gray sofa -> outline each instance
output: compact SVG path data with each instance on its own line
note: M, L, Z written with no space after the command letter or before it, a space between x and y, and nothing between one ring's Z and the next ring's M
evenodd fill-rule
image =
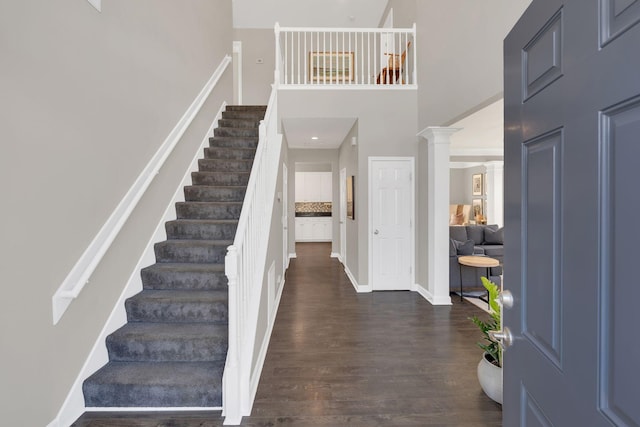
M504 253L503 240L503 230L496 225L468 225L464 226L450 226L450 253L450 291L459 291L460 287L460 274L461 270L458 261L458 256L469 255L485 255L498 260L501 264L501 266L490 268L490 279L499 285L502 272L502 266ZM463 289L468 288L478 288L481 282L479 277L486 276L486 270L482 268L478 268L462 266L462 283Z

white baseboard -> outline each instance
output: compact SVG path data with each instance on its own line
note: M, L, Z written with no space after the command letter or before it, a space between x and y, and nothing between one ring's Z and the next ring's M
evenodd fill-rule
M342 264L343 262L343 260L341 254L336 252L332 252L330 256L332 258L337 258Z
M289 259L293 259L297 258L297 254L295 253L289 253Z
M420 295L433 305L452 305L451 299L449 295L446 296L434 297L433 294L419 284L415 284L412 290L419 293Z
M165 222L176 219L175 202L184 201L184 186L191 184L191 172L198 169L198 160L202 155L203 149L208 146L210 136L213 136L213 131L227 104L223 103L189 166L185 172L181 181L174 192L173 198L166 206L164 214L156 226L154 233L147 243L144 251L130 276L128 281L116 303L103 328L95 342L81 370L63 404L56 419L60 425L70 425L84 412L91 409L85 407L82 386L83 381L109 361L106 347L106 337L126 323L125 300L142 290L142 280L140 274L141 269L155 263L154 244L166 240ZM129 412L134 408L128 408Z
M356 292L361 293L367 293L372 292L372 288L371 286L359 285L357 281L349 269L348 266L344 265L344 269L347 276L351 282Z

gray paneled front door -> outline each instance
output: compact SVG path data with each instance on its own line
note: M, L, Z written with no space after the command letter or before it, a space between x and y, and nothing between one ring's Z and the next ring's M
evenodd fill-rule
M513 333L514 343L504 355L504 426L640 426L640 24L640 0L535 0L505 40L505 288L514 293L514 308L504 310L504 323Z

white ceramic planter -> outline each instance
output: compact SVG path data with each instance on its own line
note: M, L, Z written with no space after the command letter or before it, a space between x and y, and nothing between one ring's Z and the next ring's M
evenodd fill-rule
M490 398L498 403L502 404L503 398L503 379L502 368L495 366L486 359L487 355L485 352L478 365L477 372L479 381L482 388L489 398Z

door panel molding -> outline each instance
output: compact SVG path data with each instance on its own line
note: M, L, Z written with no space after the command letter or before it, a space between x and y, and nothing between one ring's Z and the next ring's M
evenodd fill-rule
M553 425L546 416L540 406L523 384L521 388L521 411L522 417L520 425L528 427L553 427Z
M627 191L630 187L628 179L637 174L637 160L640 156L640 146L637 142L637 136L640 132L640 96L606 109L601 115L600 149L602 154L600 176L600 264L601 277L599 281L600 303L599 335L600 339L599 402L601 410L617 425L637 425L632 420L640 418L640 409L637 404L637 397L640 393L640 387L628 373L637 368L637 362L640 358L640 344L636 343L629 348L628 337L637 335L637 322L630 322L624 319L636 318L637 302L635 298L640 297L640 291L635 287L624 292L619 292L624 283L637 282L637 251L630 251L629 242L640 240L640 230L630 225L637 221L636 217L640 204L636 199L628 197Z
M563 45L562 41L563 25L563 9L561 8L525 46L522 51L523 95L523 102L525 102L530 98L544 89L558 79L563 76Z
M599 24L600 42L600 48L604 48L608 44L625 33L627 31L640 22L640 2L632 0L600 0L600 20Z
M523 313L523 335L555 365L558 369L562 370L562 261L561 237L562 233L562 146L564 138L563 129L559 128L527 141L523 145L522 216L523 231L522 244L522 294L526 296L522 309Z

